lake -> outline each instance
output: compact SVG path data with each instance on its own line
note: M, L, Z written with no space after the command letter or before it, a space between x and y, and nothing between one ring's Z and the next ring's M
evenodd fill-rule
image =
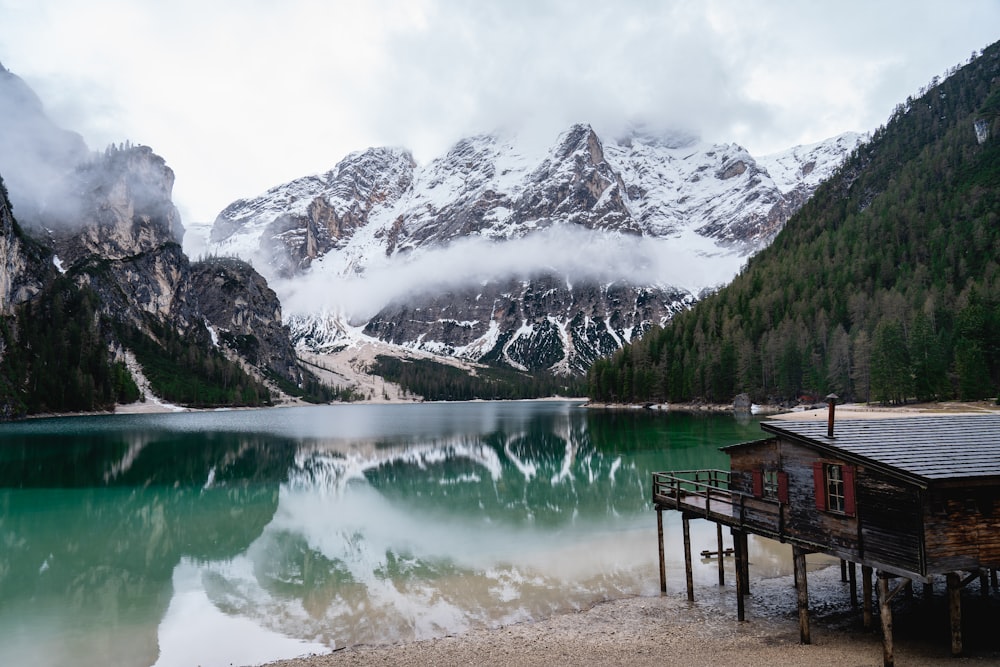
M384 643L426 638L539 618L613 598L658 594L656 519L649 497L652 471L729 466L720 446L763 437L756 418L643 411L590 411L571 401L540 401L326 406L255 410L43 419L0 425L0 665L245 665L360 643ZM684 582L677 513L666 512L668 579L675 595ZM694 549L715 548L715 524L692 522ZM716 565L695 560L698 583L715 582Z

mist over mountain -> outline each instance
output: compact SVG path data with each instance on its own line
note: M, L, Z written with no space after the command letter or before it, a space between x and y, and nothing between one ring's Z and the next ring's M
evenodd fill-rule
M749 256L766 246L815 188L861 140L860 134L848 134L758 159L736 144L711 144L685 133L653 133L638 127L619 137L602 138L587 124L568 127L551 145L539 148L508 134L487 134L465 138L427 165L418 165L404 148L375 148L348 155L330 171L277 186L259 196L231 203L209 227L193 229L188 252L238 256L254 262L279 292L297 343L315 352L334 349L366 335L407 348L477 360L498 361L520 369L581 373L597 357L610 353L654 325L659 325L732 278Z
M0 67L0 351L0 419L48 411L104 410L143 398L200 406L269 404L282 388L301 395L316 379L300 368L282 320L280 302L261 277L244 261L215 259L192 264L180 247L185 232L171 196L175 174L149 147L124 144L91 153L78 135L59 128L47 116L37 96L16 76Z

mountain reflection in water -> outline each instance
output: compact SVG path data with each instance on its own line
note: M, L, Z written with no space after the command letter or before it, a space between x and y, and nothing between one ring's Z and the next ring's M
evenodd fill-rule
M251 663L358 643L380 643L430 637L543 616L610 598L656 592L655 514L650 511L649 482L653 470L725 466L719 446L759 437L756 420L739 422L730 417L588 411L569 401L406 405L349 405L291 409L39 420L0 426L0 664L150 665Z

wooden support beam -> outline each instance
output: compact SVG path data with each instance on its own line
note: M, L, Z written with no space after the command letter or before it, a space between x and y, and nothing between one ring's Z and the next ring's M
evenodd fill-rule
M865 629L871 629L873 616L873 602L872 567L864 565L862 566L863 620L863 625Z
M994 568L990 570L991 584L994 589L1000 588L998 585L998 570Z
M657 518L658 546L659 562L660 592L665 595L667 589L666 584L665 556L664 543L663 514L663 508L657 504L656 508Z
M716 523L717 531L718 565L718 578L719 586L725 586L725 571L724 560L725 552L723 544L723 532L721 523Z
M880 609L880 617L883 639L883 667L894 667L894 643L891 598L901 589L902 585L890 594L889 587L889 575L883 572L878 572L878 593Z
M739 530L732 529L731 533L734 542L735 572L738 620L742 622L746 620L745 615L745 605L743 585L743 578L740 573L742 568L742 564L746 556L742 548Z
M982 597L988 597L989 593L988 571L985 569L979 571L980 593Z
M955 572L951 572L946 575L947 587L947 595L949 606L949 613L951 637L951 651L953 656L960 656L963 650L962 641L961 618L961 590L962 586L959 574Z
M853 561L849 563L849 575L850 597L852 609L857 610L859 606L857 587L857 572L856 565Z
M806 552L799 547L793 547L793 557L795 574L795 578L798 583L797 592L797 596L800 630L800 643L805 644L811 644L808 608L808 592L806 558Z
M847 565L847 561L844 559L840 559L841 579L845 584L848 580Z
M742 567L739 571L743 579L743 586L742 590L744 596L750 595L749 560L749 550L748 546L749 534L746 532L740 532L741 549L743 556L742 563Z
M685 565L685 571L687 594L688 601L694 601L693 571L692 560L690 530L690 518L685 514L682 515L683 537L683 542Z
M933 598L933 583L929 581L923 584L923 598L926 603L931 603Z

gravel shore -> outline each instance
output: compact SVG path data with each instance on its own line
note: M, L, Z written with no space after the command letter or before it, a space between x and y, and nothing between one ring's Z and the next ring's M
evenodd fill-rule
M603 602L587 610L499 628L474 630L460 635L387 646L354 646L332 653L273 663L271 667L337 667L353 665L682 665L686 667L729 665L808 665L812 667L847 667L882 665L881 635L877 617L872 630L863 629L859 612L851 610L848 590L836 566L809 573L810 596L814 601L811 645L800 645L794 595L789 577L753 582L747 622L736 621L734 589L711 587L696 590L696 602L689 603L682 591L659 597L641 597ZM979 613L978 626L969 629L967 656L951 658L944 617L922 605L919 595L896 613L895 664L905 666L1000 664L1000 642L994 637L997 618L995 598L985 604L972 594L966 607ZM941 598L930 605L943 606Z

